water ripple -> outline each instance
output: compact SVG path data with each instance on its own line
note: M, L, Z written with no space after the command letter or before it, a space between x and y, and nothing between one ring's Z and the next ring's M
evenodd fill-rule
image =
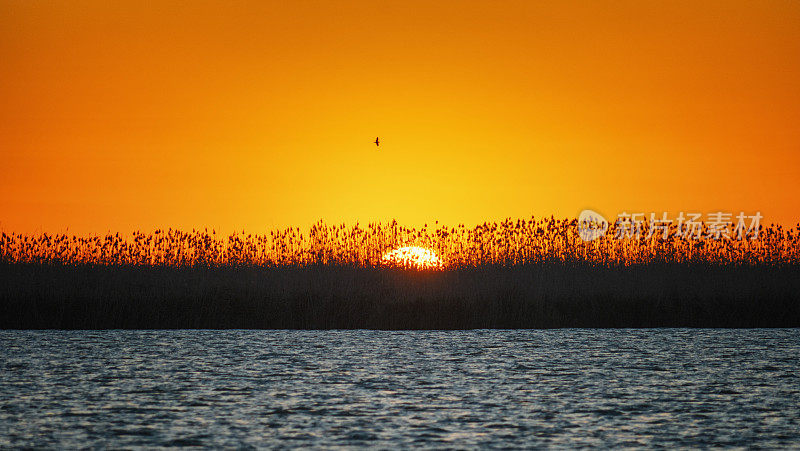
M0 331L0 448L156 447L167 446L236 447L310 446L317 447L530 447L534 446L667 447L740 446L741 447L800 447L800 364L800 329L756 330L593 330L575 329L540 331Z

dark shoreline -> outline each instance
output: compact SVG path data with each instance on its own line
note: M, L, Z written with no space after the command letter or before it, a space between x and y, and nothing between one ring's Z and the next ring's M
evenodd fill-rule
M0 264L0 329L507 329L576 327L599 328L700 327L744 328L763 327L800 327L800 266L691 264L657 263L625 267L604 267L556 262L505 267L497 266L430 271L340 266L272 267L69 266L65 265Z

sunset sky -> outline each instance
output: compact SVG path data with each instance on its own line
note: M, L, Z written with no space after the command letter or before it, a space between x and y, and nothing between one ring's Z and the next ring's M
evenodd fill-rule
M800 215L800 1L469 2L291 1L266 2L0 1L0 230L31 233L44 231L81 233L203 227L254 231L283 226L307 227L320 218L330 223L396 219L411 226L431 222L475 224L487 220L535 216L575 217L585 207L613 216L620 212L701 211L762 212L765 222L796 223Z

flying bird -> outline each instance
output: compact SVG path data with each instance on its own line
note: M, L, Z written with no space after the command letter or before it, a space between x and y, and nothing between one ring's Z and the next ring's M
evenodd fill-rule
M377 146L379 146L379 139L377 136L376 139L374 142L376 145Z

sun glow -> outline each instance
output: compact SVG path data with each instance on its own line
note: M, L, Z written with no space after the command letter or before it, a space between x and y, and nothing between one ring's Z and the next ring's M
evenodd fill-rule
M442 261L436 256L434 252L426 248L415 246L404 246L385 253L382 258L382 262L392 265L422 269L433 269L442 267Z

